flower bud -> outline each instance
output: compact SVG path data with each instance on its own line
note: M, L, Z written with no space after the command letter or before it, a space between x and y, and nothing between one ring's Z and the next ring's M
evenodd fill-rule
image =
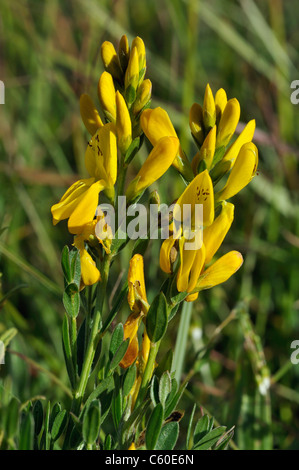
M112 77L120 83L123 81L123 75L118 56L112 43L108 41L106 41L102 44L101 49L101 55L104 66L106 71L112 75Z
M114 122L116 121L116 111L115 90L112 75L107 72L103 72L99 80L98 85L98 95L101 106L105 115L109 121Z
M116 130L118 142L118 146L122 154L124 155L128 149L132 141L132 126L129 112L125 101L123 97L118 90L116 93Z

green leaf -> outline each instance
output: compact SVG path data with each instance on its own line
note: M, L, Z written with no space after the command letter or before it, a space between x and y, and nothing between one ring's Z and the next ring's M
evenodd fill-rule
M172 450L174 447L177 441L179 434L179 423L177 422L170 422L165 424L162 428L159 436L155 446L155 450Z
M107 434L105 438L104 444L103 446L103 450L111 450L112 446L112 438L110 434Z
M127 295L128 289L128 285L127 281L126 281L118 295L114 304L107 319L106 320L101 330L101 333L104 334L104 333L109 327L112 322L119 311L123 302L123 301Z
M159 378L161 377L164 372L168 370L168 371L172 370L172 364L173 354L173 350L171 349L167 351L167 352L161 359L158 366L155 371L156 376Z
M69 284L68 284L63 294L63 301L64 307L69 316L75 318L78 316L80 307L80 300L79 289L78 285L74 282L73 282Z
M63 247L61 258L61 262L63 273L65 278L66 284L68 284L72 282L72 276L70 263L69 254L69 248L67 245Z
M170 415L176 407L187 385L187 383L183 383L185 384L182 384L178 391L173 397L171 400L171 397L172 393L167 401L165 411L165 415L166 417ZM177 382L175 378L172 382L172 387L174 387L174 380L175 380L176 384L176 388L177 386Z
M154 375L152 380L151 383L150 390L150 394L151 400L154 406L156 406L159 402L159 381L156 375Z
M125 164L129 164L133 159L136 154L139 150L141 145L141 142L140 137L136 137L131 143L126 153L124 160Z
M83 423L83 437L85 442L89 445L94 444L98 437L100 429L101 419L101 409L99 401L93 401L89 407L87 411L84 416Z
M130 339L128 338L124 341L123 341L117 350L112 358L108 369L110 372L114 370L119 364L123 358L128 348Z
M163 421L164 416L164 412L163 407L161 403L158 403L152 412L149 419L146 429L145 439L146 445L147 450L154 450L157 441L159 436Z
M49 431L51 432L53 424L57 415L59 414L61 410L61 406L59 402L56 402L53 406L50 414L49 421Z
M62 328L62 335L63 349L65 360L67 370L70 382L73 388L74 388L76 380L73 362L72 353L71 343L70 341L69 320L67 314L64 315L64 316Z
M81 277L81 270L80 255L79 250L75 249L74 249L69 252L69 255L71 268L72 282L76 284L79 288L80 287Z
M130 107L135 100L136 98L136 92L135 88L131 85L130 85L126 88L125 92L125 96L126 102L127 102Z
M53 423L51 431L51 436L53 441L57 441L63 432L66 426L68 417L67 416L67 411L65 410L61 410L56 416Z
M33 417L31 413L28 413L27 415L23 417L20 428L19 450L33 450L34 436L34 424Z
M126 372L124 379L123 386L123 395L126 397L130 392L135 382L137 372L136 370L136 366L135 364L128 368L128 369Z
M193 444L195 445L196 444L209 432L209 428L210 420L208 415L205 415L201 417L197 423L194 430Z
M155 343L161 340L166 330L168 321L167 308L167 303L165 295L161 291L155 298L152 303L146 317L146 329L150 340Z
M115 382L113 397L111 407L112 405L112 415L115 428L117 431L122 415L123 411L123 407L122 390L120 386L120 379L119 377L116 373L114 376L114 384Z
M14 396L9 403L6 417L5 428L5 432L7 439L11 439L17 434L19 422L19 403L18 401Z
M192 428L193 420L196 409L196 404L194 404L191 414L191 416L188 425L186 441L186 450L189 450L191 445L191 441L190 443Z
M120 346L121 344L124 340L124 332L123 325L124 324L120 323L114 328L114 330L112 334L109 349L109 357L112 358L115 354L117 350Z
M171 391L171 385L172 387L171 378L169 371L165 371L162 376L160 380L159 387L159 397L160 403L164 406L169 395Z
M105 402L105 396L109 396L109 394L111 398L110 403L111 405L112 396L114 388L114 381L112 376L111 376L101 381L101 382L96 388L90 395L86 401L86 402L81 412L79 417L82 418L84 414L92 402L94 400L100 397L100 399L102 410L102 422L103 420L104 409L103 402Z
M203 437L203 438L196 443L193 447L194 450L207 450L211 448L214 444L216 444L220 437L225 433L226 429L226 427L222 426L214 429Z
M42 402L39 400L37 400L34 404L33 410L33 414L35 426L34 432L36 437L37 436L40 434L42 428L43 422L43 409Z

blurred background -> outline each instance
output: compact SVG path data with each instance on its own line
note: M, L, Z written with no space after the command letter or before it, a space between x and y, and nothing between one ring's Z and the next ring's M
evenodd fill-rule
M6 364L0 369L0 391L2 401L14 394L23 402L37 396L66 403L70 400L64 387L68 385L61 344L61 327L64 310L61 300L63 285L60 256L63 245L73 243L64 223L52 227L50 206L58 201L67 188L78 176L85 177L84 154L88 137L81 121L79 109L79 95L86 91L96 100L97 81L103 70L99 52L102 41L111 40L116 47L121 36L126 33L130 41L138 34L144 40L147 51L147 75L153 83L153 107L160 105L168 111L181 139L182 146L191 159L195 152L188 125L188 111L193 102L202 103L207 82L215 93L222 86L230 99L236 96L241 106L241 124L256 118L257 128L254 140L259 150L259 172L250 185L234 198L235 221L221 249L221 254L235 248L243 254L245 262L239 272L225 284L203 293L192 307L192 316L182 373L183 380L190 373L190 382L179 407L185 410L182 426L187 425L194 401L212 414L220 424L236 427L233 447L243 449L299 449L299 365L291 362L291 342L299 339L299 135L299 106L291 103L291 82L299 79L298 61L299 41L299 11L291 0L113 0L20 0L16 1L0 0L0 78L5 84L5 103L0 108L0 335L10 332L11 338L6 355ZM164 277L158 266L159 243L152 243L145 264L149 300L153 297ZM179 177L171 170L158 185L162 201L168 203L178 196L183 186ZM161 354L174 347L180 318L180 313L171 321ZM113 290L121 270L117 262L108 289ZM133 161L132 174L146 155L145 151ZM127 267L130 253L124 250L121 261ZM117 320L124 320L129 312L126 305Z

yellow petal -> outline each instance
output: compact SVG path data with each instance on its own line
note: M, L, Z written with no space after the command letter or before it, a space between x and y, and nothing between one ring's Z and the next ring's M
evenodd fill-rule
M96 263L85 249L81 250L80 251L81 273L81 275L82 281L85 286L89 285L93 285L101 279L100 273L96 266Z
M152 84L150 80L146 78L140 85L137 90L137 94L136 99L133 106L133 113L136 115L146 106L151 98L152 88Z
M147 138L148 138L154 147L162 137L169 136L177 137L176 132L168 115L166 111L159 107L153 109L148 109L144 110L142 114L140 119L141 127Z
M53 224L56 225L60 221L69 218L73 211L84 196L87 189L95 182L94 178L90 178L88 179L83 179L76 182L67 190L58 203L52 206L51 210L53 218Z
M130 261L129 269L128 274L128 302L131 310L136 311L140 311L140 304L137 300L140 299L147 303L146 290L145 286L144 273L144 268L143 257L139 254L135 254Z
M243 257L239 252L235 251L231 251L219 259L208 268L200 277L197 283L196 288L197 291L208 289L224 282L227 280L239 269L243 262Z
M161 246L160 253L160 266L163 271L168 274L172 273L172 261L171 263L172 257L172 252L176 239L173 238L173 236L168 237L170 238L164 240Z
M103 125L102 121L96 108L91 98L86 94L82 94L80 98L80 111L83 122L86 128L91 135L94 135L98 128L102 127Z
M139 80L139 61L138 52L135 46L131 51L128 65L125 74L125 92L126 100L129 106L135 101L136 95L136 91L138 86Z
M185 301L189 302L193 302L193 301L197 300L199 294L197 293L192 294L188 295L185 299Z
M124 326L124 339L130 339L128 348L120 364L121 368L126 368L133 364L136 359L138 355L139 347L137 334L139 325L141 320L141 316L133 312L128 318Z
M139 81L141 81L145 73L146 59L146 55L145 46L143 40L139 37L138 36L132 40L132 50L136 47L138 53L139 67Z
M216 110L214 98L209 84L207 84L204 97L203 108L203 121L205 129L206 132L216 124Z
M85 164L88 172L98 180L102 179L105 180L107 187L113 187L117 177L117 146L115 129L115 125L112 123L108 123L99 129L90 141L85 154Z
M154 147L162 137L168 136L173 137L177 137L176 132L166 111L159 107L153 109L147 109L142 112L140 120L141 127L147 138L149 139ZM193 177L193 173L190 164L187 159L186 156L179 145L178 154L175 158L173 162L173 166L181 173L182 173L186 180L190 181Z
M227 103L227 96L225 90L222 88L216 92L215 98L216 116L217 123L218 122L219 122L224 110Z
M125 101L122 95L117 90L116 95L116 130L117 136L118 146L123 155L125 154L129 147L132 141L132 125L130 115Z
M120 40L119 45L119 49L118 51L120 63L123 70L124 72L126 69L128 64L130 53L130 49L128 40L126 35L123 35Z
M136 450L136 447L134 442L132 442L128 449L129 450Z
M105 71L101 76L98 83L98 95L101 106L106 116L109 121L115 122L116 118L116 108L115 93L115 89L112 76L111 74Z
M203 143L204 139L203 111L202 108L199 104L195 103L191 106L189 113L189 124L191 132L194 137L200 146Z
M216 199L217 201L229 199L236 194L248 184L251 180L255 174L257 168L258 160L258 151L255 145L251 142L250 142L243 145L240 151L233 167L229 176L226 184L220 192L216 194Z
M207 169L196 176L191 183L187 186L185 190L178 200L174 208L174 219L179 221L180 220L185 221L185 216L183 212L183 217L181 217L181 213L184 205L191 205L191 214L194 214L196 204L203 204L203 225L206 226L210 225L214 219L214 194L212 181L209 174Z
M212 164L215 152L216 140L216 126L214 126L210 131L204 141L200 150L200 160L204 160L208 169L211 169L210 168Z
M234 205L230 203L224 201L222 204L222 209L220 214L209 227L206 227L203 232L203 239L206 250L206 255L205 264L209 264L213 257L216 252L221 245L233 221L234 215Z
M81 233L85 225L92 221L95 215L98 204L98 200L99 194L105 187L105 182L102 180L100 180L91 185L84 193L79 202L74 209L71 214L68 221L68 228L70 233L77 234Z
M252 141L255 129L255 120L250 120L247 124L243 130L235 141L229 148L226 152L222 160L223 161L231 161L231 165L232 167L238 155L241 148L244 144Z
M141 351L141 356L144 367L145 366L148 360L148 358L150 350L151 342L148 336L146 331L144 331L143 336Z
M205 254L205 250L204 245L198 250L187 250L185 247L185 240L183 236L179 241L180 253L180 265L177 276L177 290L180 292L190 292L194 289L204 263Z
M240 118L240 107L239 103L237 99L233 98L228 101L226 105L220 120L217 131L216 147L218 148L222 146L227 146L236 129L238 123Z
M150 153L134 180L130 184L127 189L126 195L129 200L133 200L136 195L140 193L158 179L166 172L173 162L174 159L177 154L179 146L179 140L175 137L164 137L159 140Z
M108 41L104 41L101 47L101 54L103 63L105 68L107 72L111 74L114 79L121 83L122 81L123 76L118 56L112 43Z

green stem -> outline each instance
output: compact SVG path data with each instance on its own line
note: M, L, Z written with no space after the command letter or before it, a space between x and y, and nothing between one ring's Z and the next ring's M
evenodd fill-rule
M187 342L189 328L191 319L192 307L192 302L184 302L181 315L176 344L174 354L173 360L172 369L175 373L175 377L178 383L180 383L182 372L185 354Z
M94 315L92 321L92 326L90 334L80 378L74 397L73 411L76 415L80 408L86 388L95 353L98 342L100 323L101 320L106 288L108 279L111 260L110 255L105 255L103 262L101 273L101 281L98 285L98 288L96 304Z
M136 409L144 399L146 395L147 389L152 376L154 366L156 357L159 349L160 344L161 340L156 343L151 343L151 345L148 360L145 368L140 387L138 395L135 406Z
M72 353L73 363L75 374L76 379L77 377L77 323L76 318L72 317L71 319L70 330L70 337Z

